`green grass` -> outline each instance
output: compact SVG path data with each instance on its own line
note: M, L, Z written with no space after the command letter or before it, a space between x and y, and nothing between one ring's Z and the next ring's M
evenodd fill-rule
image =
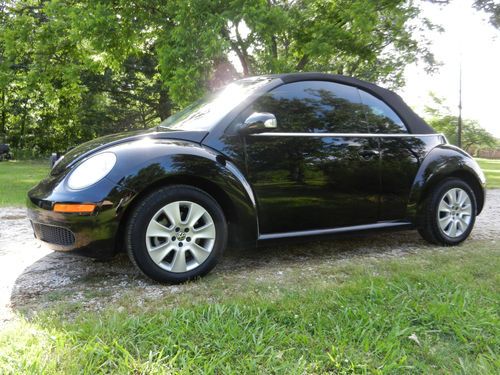
M264 373L433 373L496 374L500 367L500 246L498 241L470 241L457 248L440 251L432 247L416 244L418 251L403 258L352 257L338 262L302 262L276 264L276 268L240 270L213 274L184 288L183 292L145 300L139 305L142 288L135 289L107 305L103 312L83 312L81 302L67 302L70 291L57 291L49 294L43 312L33 316L30 312L7 325L0 335L0 373L118 373ZM0 205L22 205L28 189L48 173L47 164L38 162L1 162L0 167ZM497 187L500 162L479 159L487 175L490 187ZM93 298L99 291L89 290L86 299ZM284 276L276 277L278 269L284 270Z
M487 180L487 188L500 188L500 160L483 159L477 158L476 159L486 176Z
M4 161L0 163L0 206L24 206L26 199L26 194L30 188L37 184L42 179L47 176L49 169L49 165L48 161Z
M354 373L497 374L500 366L500 246L494 241L469 241L458 248L441 250L427 245L404 257L351 257L344 261L280 264L275 266L285 270L283 278L263 274L263 270L243 270L223 275L212 275L192 284L181 293L152 299L139 306L136 301L142 297L140 290L109 304L103 312L78 312L78 307L52 304L52 308L30 320L22 318L0 333L0 367L3 373L93 373L233 373L240 374L275 373L292 374L315 373L349 374ZM233 275L243 273L247 275L244 282ZM118 306L126 306L121 313Z

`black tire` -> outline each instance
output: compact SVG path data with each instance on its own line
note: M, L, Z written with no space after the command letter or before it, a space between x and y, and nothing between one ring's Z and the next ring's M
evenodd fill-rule
M419 212L417 222L417 229L421 236L430 243L446 246L454 246L459 244L465 240L470 234L474 226L477 209L476 200L474 193L470 186L463 180L456 178L447 178L434 187L426 196L422 202ZM460 236L453 237L448 236L441 228L438 221L438 207L445 194L453 188L459 188L466 192L471 202L471 214L470 223Z
M154 191L148 195L135 207L128 220L125 232L125 242L127 253L132 262L143 274L156 281L164 283L180 283L205 275L213 269L222 255L226 247L228 234L225 216L219 204L209 195L200 189L187 185L171 185ZM216 233L215 240L211 252L203 262L195 268L184 272L172 272L165 269L156 264L149 254L146 243L146 233L148 225L156 213L168 204L176 201L187 201L196 203L206 210L212 218Z

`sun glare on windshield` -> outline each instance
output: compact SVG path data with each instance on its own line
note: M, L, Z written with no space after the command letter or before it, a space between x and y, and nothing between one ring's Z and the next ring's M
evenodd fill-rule
M235 107L251 95L255 91L270 81L272 79L260 77L259 79L246 79L237 81L229 84L220 90L205 97L193 103L184 109L171 116L161 123L159 127L175 130L209 130L225 116Z

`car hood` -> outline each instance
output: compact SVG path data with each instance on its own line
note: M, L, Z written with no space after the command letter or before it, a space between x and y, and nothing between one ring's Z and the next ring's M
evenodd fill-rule
M69 150L55 165L50 174L54 176L58 175L70 168L79 161L95 153L116 145L122 143L146 138L159 139L173 139L190 141L200 144L209 132L203 131L177 131L165 129L158 131L157 127L143 131L125 132L105 136L89 141Z

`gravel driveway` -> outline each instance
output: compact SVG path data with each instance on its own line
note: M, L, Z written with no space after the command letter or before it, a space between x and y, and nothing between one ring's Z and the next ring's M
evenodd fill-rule
M50 307L50 295L57 294L66 296L66 300L78 302L86 309L100 309L109 301L119 298L130 288L140 289L144 298L162 296L171 293L178 293L193 287L193 283L179 286L158 285L145 278L134 269L126 257L121 254L110 261L102 262L69 254L55 253L40 246L33 238L32 230L23 209L17 208L0 208L0 325L13 317L13 310L29 307L30 312ZM378 233L360 236L344 236L335 241L327 240L296 244L273 245L265 248L229 251L222 262L214 271L216 275L231 272L244 277L254 277L258 279L279 273L291 264L307 260L310 265L316 262L337 262L355 257L379 257L404 256L428 245L421 239L415 231L394 232L389 235ZM500 190L489 190L484 211L477 219L476 225L472 233L472 240L487 239L496 244L500 239ZM449 252L451 248L442 248Z

